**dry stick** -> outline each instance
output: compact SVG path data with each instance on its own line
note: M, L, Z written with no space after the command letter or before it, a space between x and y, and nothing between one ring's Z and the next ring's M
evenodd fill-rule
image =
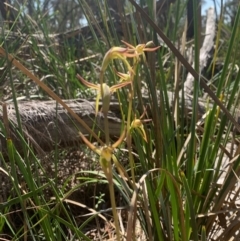
M55 100L65 108L71 116L77 120L97 141L103 145L105 144L99 138L75 112L59 97L48 87L42 82L26 68L10 54L7 54L5 50L1 47L0 48L0 55L2 55L5 57L16 67L31 79L37 84L47 93Z
M208 94L212 99L220 108L228 118L233 124L240 133L240 127L236 120L234 118L223 104L213 92L207 85L204 80L193 68L178 50L173 44L162 31L152 20L140 6L133 0L129 0L136 9L136 10L140 12L145 19L156 32L162 39L171 50L174 54L185 67L193 76L195 81L200 81L200 85Z

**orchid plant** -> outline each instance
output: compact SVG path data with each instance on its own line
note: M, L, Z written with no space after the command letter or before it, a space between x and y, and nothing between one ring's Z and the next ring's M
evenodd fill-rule
M122 176L124 168L121 166L114 154L114 150L126 139L129 152L129 158L131 169L132 180L128 179L135 188L134 165L131 147L131 136L134 130L140 133L143 140L147 141L147 137L144 128L143 124L149 120L141 120L145 114L145 111L140 118L136 118L136 114L132 113L132 104L134 96L134 87L133 83L135 74L135 69L140 60L140 56L143 56L143 60L146 61L145 52L148 51L156 51L159 47L149 48L154 43L150 42L146 44L140 44L135 47L127 42L122 41L125 45L125 47L112 47L104 56L100 73L99 84L94 84L85 80L79 75L76 76L81 82L84 85L97 91L96 104L96 116L99 112L103 113L104 117L105 145L100 147L95 146L81 133L79 134L88 147L100 156L99 160L103 171L109 183L110 196L116 230L117 240L120 241L121 238L117 212L116 207L114 192L112 168L112 159ZM112 93L127 86L128 86L129 96L128 94L129 101L127 121L126 126L123 130L118 140L114 144L110 144L108 120L107 116L110 106L111 97ZM115 71L116 75L120 78L118 83L110 87L108 84L104 83L104 74L108 66L115 59L120 60L125 66L127 71L126 73L122 73ZM102 101L102 107L99 111L99 104L100 98ZM129 59L133 59L131 66Z

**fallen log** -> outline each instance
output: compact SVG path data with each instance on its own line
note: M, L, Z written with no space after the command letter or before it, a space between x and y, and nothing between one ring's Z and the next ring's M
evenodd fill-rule
M36 149L50 150L54 148L55 144L62 146L68 146L80 141L79 132L85 134L89 134L77 121L72 118L62 106L56 103L56 101L30 101L26 102L24 101L18 103L18 109L24 134L28 141L32 143ZM65 100L65 103L96 133L102 132L104 124L102 115L95 116L95 101L91 101L80 99L75 100ZM17 149L21 148L21 139L17 133L18 127L15 105L12 103L7 105L7 117L11 127L5 132L9 132L9 136L13 141L17 148ZM112 137L119 135L122 121L114 112L109 112L108 116L109 124L109 129ZM6 137L2 134L0 139L3 153L6 148ZM0 119L2 123L5 118L2 110L0 113ZM112 108L116 108L115 103L112 103Z
M82 141L78 133L81 132L85 135L89 135L86 129L69 115L65 109L54 101L18 101L18 109L25 137L34 147L38 151L44 150L46 151L51 150L57 145L66 147ZM104 138L103 130L104 128L104 118L102 114L95 115L95 100L90 100L77 99L75 100L65 100L66 104L96 133ZM117 101L112 101L108 115L110 137L114 139L119 137L121 130L123 121L120 114L120 107ZM21 150L22 141L18 133L19 128L17 122L16 111L13 103L7 104L7 117L10 124L9 131L9 136L13 141L18 150ZM192 113L192 98L190 95L186 95L184 102L184 109L185 113ZM197 107L198 109L199 117L203 116L206 110L206 101L200 99ZM1 128L1 136L0 138L2 151L6 152L6 131ZM168 92L169 105L172 107L174 100L174 95L172 92ZM2 110L0 111L0 120L3 124L5 118ZM144 103L149 104L149 99L147 96L143 96ZM149 114L151 116L151 110Z

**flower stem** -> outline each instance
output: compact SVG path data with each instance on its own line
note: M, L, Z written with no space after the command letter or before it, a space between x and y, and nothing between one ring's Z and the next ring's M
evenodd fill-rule
M110 199L111 201L112 211L115 225L117 238L117 241L120 241L120 230L118 218L116 206L114 190L113 180L112 169L112 165L110 164L109 168L108 173L105 173L106 176L108 180L109 184Z

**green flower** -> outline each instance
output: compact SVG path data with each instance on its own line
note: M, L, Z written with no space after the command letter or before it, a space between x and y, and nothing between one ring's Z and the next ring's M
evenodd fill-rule
M143 55L143 58L145 62L146 60L145 53L143 52L151 52L155 51L161 47L159 46L151 48L147 47L153 44L153 42L151 41L145 44L140 44L135 47L132 45L122 40L123 43L128 47L129 47L129 51L133 51L134 54L135 52L137 59L138 60L139 60L139 56L142 55Z
M113 144L108 146L96 147L81 133L80 134L79 132L80 136L84 142L89 148L100 156L100 163L103 170L106 176L108 177L109 172L109 168L111 168L111 163L112 157L114 160L113 155L114 149L115 149L121 144L125 137L126 131L127 130L124 130L118 140Z
M119 89L129 84L131 84L131 81L127 81L125 82L119 83L110 87L106 84L104 82L101 86L101 84L94 84L89 82L85 80L78 74L77 73L77 78L86 86L92 89L93 89L97 90L96 105L96 116L98 112L99 101L101 97L103 102L101 111L104 113L107 113L109 109L110 103L111 94L118 89Z
M101 71L104 72L109 64L113 59L117 59L122 60L127 67L128 71L132 72L133 71L132 68L127 60L127 57L131 57L132 58L137 56L137 52L136 54L134 51L127 49L129 48L117 47L112 47L105 55L103 60L102 65Z
M151 119L147 119L143 120L142 119L146 113L146 109L139 119L135 118L132 122L130 126L130 131L136 130L142 137L147 143L147 138L146 133L144 129L143 123L145 123L151 121Z

